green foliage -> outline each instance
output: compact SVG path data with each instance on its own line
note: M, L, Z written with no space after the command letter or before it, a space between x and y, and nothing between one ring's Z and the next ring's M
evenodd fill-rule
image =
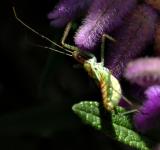
M94 101L83 101L79 103L74 105L72 108L73 110L85 123L90 125L96 129L101 131L105 133L108 136L124 144L126 144L134 148L141 150L149 150L149 149L151 142L144 137L140 135L135 131L132 125L131 117L128 115L126 115L122 114L126 111L122 108L117 106L115 109L115 111L111 113L104 112L103 107L101 107L99 103Z

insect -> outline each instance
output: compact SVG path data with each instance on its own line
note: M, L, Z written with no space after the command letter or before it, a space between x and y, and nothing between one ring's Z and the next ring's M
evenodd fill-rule
M82 64L84 68L87 72L90 77L94 79L100 89L102 97L103 104L106 110L107 110L110 112L114 111L115 106L117 106L121 98L121 97L125 100L131 105L132 105L122 94L121 87L119 82L104 65L104 47L105 39L107 38L114 42L116 41L111 37L110 36L105 34L102 36L101 53L101 61L99 62L98 63L96 57L92 54L88 52L82 51L77 47L70 45L66 43L65 42L71 28L71 23L68 24L65 29L61 42L62 46L59 45L50 39L36 31L36 30L30 27L26 24L20 19L19 19L17 15L14 7L13 6L13 10L15 18L23 25L36 34L42 38L48 41L54 45L64 50L64 51L57 50L50 47L44 46L38 46L40 47L52 50L53 51L69 56L73 57L76 60L81 64Z

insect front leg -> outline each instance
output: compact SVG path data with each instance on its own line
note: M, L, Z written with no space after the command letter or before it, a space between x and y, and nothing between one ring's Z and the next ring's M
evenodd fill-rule
M70 45L66 43L65 42L68 36L69 32L70 31L72 26L72 22L69 22L66 27L63 34L61 41L62 46L70 50L75 51L79 51L79 50L76 46Z

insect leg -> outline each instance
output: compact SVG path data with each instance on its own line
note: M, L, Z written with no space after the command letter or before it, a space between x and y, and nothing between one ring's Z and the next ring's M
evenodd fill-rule
M62 46L73 51L79 51L79 50L76 46L70 45L66 43L65 42L71 28L72 24L72 22L69 22L66 27L63 34L61 41Z
M103 34L102 37L101 50L101 62L104 67L104 54L105 44L105 40L108 39L112 41L112 42L116 42L116 40L114 38L107 34Z
M132 113L139 112L138 109L132 109L130 110L129 110L123 113L120 114L122 115L127 115Z

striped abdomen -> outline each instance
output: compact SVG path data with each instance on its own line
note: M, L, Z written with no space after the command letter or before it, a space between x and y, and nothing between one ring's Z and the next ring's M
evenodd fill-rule
M112 101L111 99L113 91L112 92L112 87L111 83L112 84L108 73L107 77L106 74L102 73L101 74L99 82L99 86L101 91L103 104L105 108L109 111L113 111L114 107L113 103L112 105Z

